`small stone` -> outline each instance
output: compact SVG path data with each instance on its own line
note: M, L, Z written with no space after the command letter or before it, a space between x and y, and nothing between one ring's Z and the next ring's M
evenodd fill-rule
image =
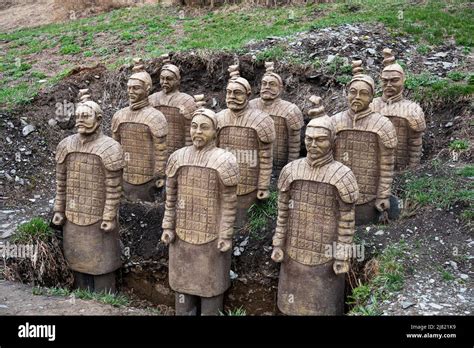
M445 58L448 54L448 52L439 52L437 53L433 56L438 57Z
M468 275L464 274L460 274L460 278L463 280L466 280L470 277Z
M334 60L336 56L334 55L328 55L326 61L327 64L329 64Z
M6 140L8 144L11 144L12 142L12 140L8 137L6 137Z
M433 303L429 303L430 306L434 308L440 310L438 309L443 309L443 307L437 304Z
M368 48L367 51L368 53L372 55L376 55L376 50L372 48Z
M443 68L446 69L452 68L454 65L453 63L446 62L442 62Z
M240 248L238 247L234 247L233 255L236 256L240 256L241 254Z
M33 125L29 124L30 125L26 125L23 129L22 132L23 136L27 136L34 131L35 131L35 127Z
M230 279L233 280L238 278L238 274L237 274L231 270L230 271Z
M449 122L445 124L445 128L448 128L453 126L453 122Z
M404 301L400 303L402 304L401 305L403 309L406 309L416 304L410 301Z
M434 282L435 284L435 280L433 279L429 279L429 283L433 284Z
M34 199L28 199L29 201L34 203L36 200Z
M454 269L457 270L457 263L453 261L449 261L450 266Z
M48 122L49 126L53 127L57 125L57 123L58 123L56 119L51 118L51 119L48 120Z
M377 230L379 231L375 232L375 235L383 235L384 233L384 231L382 230Z

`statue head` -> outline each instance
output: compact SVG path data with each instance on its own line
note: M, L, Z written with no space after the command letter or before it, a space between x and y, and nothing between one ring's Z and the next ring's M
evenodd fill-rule
M274 62L265 62L266 71L262 79L261 84L260 95L261 99L270 101L274 100L280 96L283 90L283 82L281 78L278 74L274 73Z
M320 97L315 96L311 96L310 100L313 104L313 108L309 110L309 115L311 119L306 128L305 137L305 144L307 152L307 158L314 161L324 157L330 153L332 153L332 149L336 135L336 129L330 118L326 113Z
M353 61L352 65L353 71L353 76L352 80L348 83L348 100L350 109L354 112L360 112L365 110L369 108L371 102L372 102L375 90L375 84L373 80L369 75L363 74L362 61L358 60L359 61Z
M201 149L205 147L216 139L217 129L217 118L215 113L211 110L203 107L205 104L204 95L196 95L195 99L198 109L194 112L191 124L190 131L191 136L193 144L196 148Z
M162 55L164 65L162 66L160 76L160 84L165 94L171 93L177 91L179 87L181 78L179 69L177 66L170 63L169 54Z
M392 97L402 93L403 91L405 79L405 74L403 69L396 61L391 49L387 48L383 50L384 60L383 59L384 68L381 75L383 94L386 98Z
M97 132L100 126L102 119L103 113L99 105L90 99L89 90L87 89L83 89L79 91L79 97L80 101L77 106L75 113L76 118L75 122L75 126L79 134L85 136L91 135Z
M251 93L251 89L250 85L247 80L241 77L238 69L238 65L231 65L228 70L230 73L230 79L227 86L226 91L226 101L227 107L233 111L239 111L247 107L249 98Z
M139 102L147 98L151 89L152 85L152 80L150 75L145 71L142 59L140 58L135 58L134 61L135 65L132 69L133 73L130 77L127 84L127 88L129 99L131 104Z

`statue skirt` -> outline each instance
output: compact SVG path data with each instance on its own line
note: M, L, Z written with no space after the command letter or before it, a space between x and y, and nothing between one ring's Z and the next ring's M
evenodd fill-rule
M213 297L222 294L229 288L230 284L231 249L224 253L220 252L217 248L218 238L208 243L198 245L189 243L181 240L177 235L175 241L170 244L169 253L169 279L170 287L175 291L181 293L203 297Z
M333 270L333 261L318 265L313 266L301 264L288 257L281 264L279 279L277 305L281 312L288 315L342 315L344 308L344 290L345 278L344 274L340 275L336 275Z

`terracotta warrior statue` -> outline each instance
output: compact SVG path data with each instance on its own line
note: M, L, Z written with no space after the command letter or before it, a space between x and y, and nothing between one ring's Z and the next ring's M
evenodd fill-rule
M142 59L135 59L135 66L127 84L130 106L117 111L112 119L112 135L114 139L121 143L125 154L126 166L124 173L124 193L127 198L133 201L155 201L158 189L164 186L165 168L167 158L166 141L168 129L166 119L161 112L150 106L148 97L152 84L151 76L144 70Z
M353 61L353 77L348 86L348 95L349 109L332 116L332 120L336 128L337 136L335 143L334 158L352 169L357 179L360 192L359 198L356 204L356 224L374 223L378 220L387 221L391 197L391 188L394 172L394 155L397 142L396 131L389 119L371 110L370 105L373 99L375 88L374 81L370 76L363 74L362 61Z
M415 102L405 99L403 96L405 77L404 69L396 62L391 50L387 48L383 50L384 58L383 62L384 66L381 76L383 91L382 97L375 98L372 104L372 109L377 112L389 118L395 127L397 133L398 143L395 153L395 170L403 170L409 167L414 167L419 164L422 152L422 140L423 134L426 128L424 113L420 106Z
M277 170L281 170L287 163L299 158L301 142L301 130L304 124L303 116L299 108L294 104L281 99L280 96L283 91L283 81L281 77L274 72L274 62L265 62L266 71L261 82L260 97L250 101L250 106L265 112L271 116L274 122L276 134L275 140L273 144L273 164Z
M333 159L333 146L336 136L336 130L331 120L326 114L319 97L312 96L310 99L316 106L309 111L311 119L307 126L305 134L305 143L308 157L292 161L283 168L278 181L279 196L277 225L273 241L272 259L276 262L281 262L278 290L278 308L286 315L342 315L344 306L344 273L349 271L349 260L354 232L355 218L355 203L358 198L358 187L355 176L349 168Z
M56 153L56 183L57 189L54 207L53 224L63 226L63 244L65 257L74 274L75 287L89 289L93 291L115 291L115 270L121 267L121 255L117 214L122 190L122 176L125 163L122 149L119 143L101 132L102 112L100 106L91 100L87 90L80 90L81 100L76 109L76 125L78 133L65 138L59 143Z
M237 190L238 202L237 222L240 227L246 220L247 210L257 199L262 200L269 198L269 190L272 168L272 144L275 139L275 132L274 123L271 117L263 111L249 107L249 97L251 93L251 87L247 80L241 77L238 70L238 65L229 66L230 78L226 91L226 101L228 109L223 110L217 114L218 122L218 129L217 142L218 146L231 152L235 155L239 164L240 180Z
M168 124L167 149L169 154L185 146L192 145L190 134L190 126L193 113L197 107L192 96L185 93L180 92L179 89L181 78L180 71L177 66L170 63L169 57L167 54L163 56L164 60L164 64L161 69L160 78L160 83L162 90L149 96L151 105L162 112L166 117Z
M199 108L194 113L190 132L193 145L179 149L171 155L168 162L166 190L167 194L163 224L163 233L161 239L165 244L170 245L169 256L169 286L176 292L175 307L177 315L218 315L223 308L223 295L230 285L230 271L232 239L236 211L237 197L236 192L239 179L239 169L235 156L225 150L216 147L217 119L215 113L209 109Z

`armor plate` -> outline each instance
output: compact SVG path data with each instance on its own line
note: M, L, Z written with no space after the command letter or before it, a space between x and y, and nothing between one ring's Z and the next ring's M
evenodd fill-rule
M159 110L164 114L168 124L167 147L168 155L181 148L185 146L185 128L184 117L180 113L178 108L170 106L164 105L158 105L157 108Z
M287 251L288 255L297 262L307 265L316 265L325 263L333 259L325 254L325 245L331 245L337 239L337 221L338 217L337 198L338 193L333 185L324 183L311 181L298 180L291 183L290 193L291 201L290 199L291 208L289 209Z
M390 120L394 126L396 130L398 141L395 153L395 170L401 170L405 168L409 163L408 140L409 125L406 119L401 117L391 116L387 116Z
M121 138L121 144L125 153L126 167L124 171L124 180L130 184L139 185L146 183L153 179L154 167L154 158L153 139L149 127L143 124L126 122L128 123L122 123L119 130Z
M288 163L288 134L287 121L283 117L271 115L271 116L274 121L276 136L275 140L273 143L273 162L276 167L281 168Z
M219 183L217 171L213 169L194 166L185 166L179 169L178 178L178 186L176 210L176 233L180 239L192 244L202 244L210 242L218 237L218 215Z
M376 133L357 130L342 130L337 135L334 154L335 159L349 167L356 177L359 188L360 195L356 205L368 203L376 198L379 180L379 161L378 157L379 151L378 137Z
M65 214L68 220L74 224L84 226L93 224L101 220L105 203L105 178L104 167L101 158L97 155L75 152L68 155L66 161L67 168L66 205Z
M259 144L257 134L254 129L246 127L225 126L220 131L218 137L219 147L224 149L232 153L236 156L239 167L240 179L237 189L237 195L244 195L257 190L259 173L258 154Z

